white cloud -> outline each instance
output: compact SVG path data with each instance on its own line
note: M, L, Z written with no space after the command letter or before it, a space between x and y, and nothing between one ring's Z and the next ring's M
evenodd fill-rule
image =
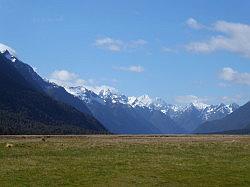
M196 20L194 18L190 18L186 21L186 25L193 29L198 29L196 30L200 29L205 28L205 26L201 24Z
M250 58L250 25L245 24L228 22L224 21L218 21L214 24L213 25L212 30L216 32L218 32L218 34L211 37L206 41L205 41L192 42L185 46L187 50L199 53L210 53L215 51L222 50L240 54L249 58Z
M109 37L103 37L105 38L100 38L95 40L94 45L95 46L101 49L102 49L114 52L119 52L124 51L130 49L136 49L141 47L147 44L147 41L141 39L135 40L134 40L127 42L118 39L114 39Z
M77 74L70 72L66 70L56 70L49 76L49 80L59 85L66 86L78 86L86 84L87 81L84 80L79 78L79 76Z
M56 70L49 75L49 81L52 82L56 83L58 85L66 87L84 86L86 88L95 92L95 93L99 93L99 91L104 89L108 89L114 92L116 90L114 87L106 85L97 85L96 81L92 79L85 80L80 78L80 76L74 73L70 72L66 70ZM113 81L112 79L111 82Z
M77 75L68 71L64 70L57 70L53 72L51 76L52 78L57 79L63 81L69 81L73 80L77 78Z
M144 72L144 68L143 67L138 65L133 65L135 66L123 67L114 67L115 70L125 71L137 73L141 73Z
M220 73L220 78L226 81L238 84L249 85L250 85L250 73L241 73L229 67L225 67L227 68L223 68Z
M248 101L249 101L249 97L250 96L241 94L238 94L234 95L216 96L210 96L200 97L193 95L189 95L179 96L175 97L175 102L178 104L185 105L191 103L197 104L195 105L198 106L203 107L208 105L206 104L212 104L216 105L219 103L232 104L230 103L244 104Z
M140 66L130 66L129 69L129 71L140 73L144 71L144 68Z
M168 47L162 47L162 52L169 53L177 53L178 51L176 49Z
M219 101L227 104L234 103L241 104L245 104L248 100L249 98L246 97L240 94L236 95L230 96L223 96L218 99Z
M5 52L7 49L11 55L16 56L17 56L16 51L10 47L4 44L0 43L0 52Z
M204 98L193 95L186 95L182 96L178 96L175 98L175 102L181 104L197 103L201 103L206 102L209 100L206 98Z
M100 38L95 41L94 45L99 48L104 49L115 52L121 51L124 47L124 45L122 41L121 40L117 40L107 37L103 38Z

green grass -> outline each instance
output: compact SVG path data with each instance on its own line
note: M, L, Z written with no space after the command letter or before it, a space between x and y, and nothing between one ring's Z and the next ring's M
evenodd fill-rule
M123 136L77 136L73 137L48 137L44 143L40 137L4 137L0 138L0 186L110 186L250 186L250 136L201 136L165 137L133 136L129 137ZM5 143L10 143L14 146L8 149Z

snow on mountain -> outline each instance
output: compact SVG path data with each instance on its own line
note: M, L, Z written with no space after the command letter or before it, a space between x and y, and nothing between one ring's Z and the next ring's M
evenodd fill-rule
M150 104L151 106L153 102L153 98L152 100L148 95L142 95L142 96L135 98L137 97L130 97L130 100L129 104L133 107L139 106L140 107L150 107ZM133 102L130 101L132 101L133 99Z
M13 62L17 61L16 60L16 55L17 57L15 50L14 50L8 46L1 43L0 44L0 52L5 55L5 57Z
M8 46L1 43L0 44L0 52L3 53L6 51L8 51L12 56L16 56L16 54L15 50Z
M221 116L218 115L221 115L226 114L226 115L230 114L234 111L239 108L239 105L238 105L234 103L229 105L226 105L222 103L218 105L212 105L208 106L203 110L201 116L202 114L202 118L204 121L217 119Z
M100 98L97 94L96 95L93 91L89 90L86 88L82 86L79 86L75 87L65 87L65 90L69 93L79 98L87 103L90 103L94 101L99 103L101 104L105 104L105 103L102 98Z
M105 89L101 89L98 94L105 102L113 103L117 103L126 104L128 103L128 99L127 96L126 96L108 88L103 88Z
M197 101L190 104L193 105L196 109L200 110L204 110L206 108L210 106L210 105L200 102Z
M151 109L158 110L174 119L174 118L178 118L181 116L185 116L186 114L191 112L195 110L196 112L194 113L198 116L191 116L189 117L201 118L203 122L204 121L218 119L230 114L238 108L240 107L236 104L224 105L226 104L214 105L210 105L200 102L194 102L186 106L176 105L167 104L164 100L160 98L156 98L152 99L147 95L142 95L144 96L136 97L129 97L128 100L128 104L132 106L133 107L146 107Z
M195 102L190 104L186 106L176 105L167 104L163 99L159 98L152 98L147 95L143 95L138 97L133 97L135 96L128 97L122 94L115 90L110 89L105 87L95 92L82 86L76 87L66 87L65 89L71 94L83 100L88 103L94 101L103 104L107 103L116 104L123 104L128 105L132 107L145 107L151 109L158 110L165 114L166 114L173 118L191 110L197 110L201 114L202 119L206 120L213 119L215 115L219 113L222 114L230 114L239 107L237 104L225 105L226 104L214 105L210 105L203 103L199 102Z
M132 97L128 97L128 104L132 106L133 106L133 105L137 99L137 97L131 96Z
M65 90L71 94L75 96L88 103L95 102L97 102L104 105L107 103L118 104L118 103L123 104L128 104L128 98L124 95L120 94L116 91L109 88L103 88L97 91L95 89L95 92L82 86L79 86L75 87L65 87Z
M112 128L116 129L122 122L121 119L125 118L129 121L127 125L131 123L130 119L131 120L136 118L133 114L140 113L140 116L146 115L156 115L154 119L155 124L159 124L164 123L158 121L169 119L179 127L186 132L191 132L198 127L201 123L218 119L222 118L236 110L239 106L236 104L227 105L223 104L215 105L210 105L203 103L195 102L190 104L186 106L178 105L173 105L166 103L163 99L159 98L152 98L147 95L143 95L139 97L128 97L122 94L115 90L105 87L101 89L97 90L93 90L83 87L79 86L77 87L65 87L65 90L71 94L85 102L98 119L106 121L104 123L113 124ZM112 120L110 121L109 115L116 119L112 122ZM121 118L117 117L118 112ZM161 117L158 112L163 114ZM127 117L126 114L131 114ZM104 109L106 113L103 111Z
M236 104L225 105L225 104L214 105L210 105L203 103L199 102L195 102L190 104L186 106L176 105L167 104L163 99L159 98L152 98L147 95L143 95L139 97L128 97L122 94L115 90L113 90L107 87L104 87L95 92L91 90L84 87L79 86L77 87L69 87L65 88L67 92L79 98L89 104L90 103L94 104L96 102L103 105L107 104L112 105L119 104L128 105L128 107L137 108L147 108L151 110L151 111L155 110L159 111L168 116L172 119L177 123L181 123L183 120L187 120L184 125L188 123L188 122L193 123L187 128L195 127L202 122L209 121L222 118L236 110L239 106Z
M5 50L0 50L1 53L4 54L5 57L13 62L15 62L17 60L15 56L13 56L7 49Z
M129 97L128 100L128 104L132 106L133 107L146 107L148 108L162 111L163 113L167 113L165 112L174 105L172 105L167 104L163 99L157 97L155 98L151 98L147 95L143 95L139 97ZM177 106L173 106L176 108L177 108Z

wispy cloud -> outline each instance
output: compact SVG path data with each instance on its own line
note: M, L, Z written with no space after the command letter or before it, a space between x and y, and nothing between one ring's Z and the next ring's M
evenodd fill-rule
M136 65L132 65L134 66L124 67L114 67L113 69L121 71L126 71L136 73L140 73L144 72L144 68L142 66Z
M163 46L161 50L163 51L161 52L168 53L178 53L178 49L164 46L164 48Z
M114 52L118 52L122 50L123 50L124 46L123 42L120 40L113 39L108 37L104 38L102 38L96 39L96 40L94 44L96 47L107 50Z
M95 40L94 45L95 46L98 48L114 52L119 52L131 49L136 49L145 46L147 43L148 42L142 39L135 40L129 41L128 42L118 39L111 38L109 37L105 37L103 38L99 38Z
M52 23L63 22L64 20L64 18L61 14L60 16L48 17L34 17L32 21L34 22L32 23Z
M55 70L54 73L53 71L49 77L49 79L50 81L62 86L78 86L87 84L87 81L80 78L79 77L77 74L70 72L66 70Z
M191 28L193 29L197 29L197 30L205 28L205 26L204 25L200 23L196 20L194 18L190 18L186 21L186 25Z
M249 102L249 97L243 96L242 94L238 94L236 95L229 96L225 96L219 97L218 101L219 100L220 102L227 103L241 103L245 104L248 100Z
M238 84L249 85L250 85L250 73L242 73L235 70L229 67L226 67L222 69L219 75L221 79L222 79L226 81Z
M227 51L240 54L249 58L250 58L250 25L239 23L235 23L223 21L218 21L211 26L211 30L213 30L213 32L217 32L218 34L213 36L209 39L204 41L192 42L187 45L186 44L186 49L193 52L200 53L209 53L221 50ZM193 19L193 24L190 20L189 26L193 25L192 27L197 29L198 28L202 28L199 23L195 23Z
M229 104L233 103L244 104L248 101L249 101L249 97L248 95L240 94L237 94L233 95L215 96L203 96L199 97L194 95L187 95L179 96L175 97L175 100L174 100L176 104L187 105L185 104L193 103L200 104L200 106L205 106L208 104L216 104L220 103Z
M224 82L220 82L219 84L218 82L218 86L222 88L227 88L231 86L230 84Z
M208 98L206 97L200 97L193 95L182 95L184 96L179 96L175 97L175 102L179 104L183 104L196 103L204 103L208 102Z
M48 80L57 84L58 85L66 87L84 86L86 88L95 92L95 93L99 93L100 90L105 89L109 89L113 91L117 91L116 90L113 86L103 85L99 85L95 80L91 79L87 79L87 80L80 78L81 77L77 74L66 70L56 70L50 74ZM110 82L114 82L114 80L110 80ZM104 81L107 82L107 80Z

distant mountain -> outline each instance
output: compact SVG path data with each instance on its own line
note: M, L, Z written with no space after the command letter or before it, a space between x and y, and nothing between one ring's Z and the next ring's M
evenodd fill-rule
M239 132L237 133L244 132L249 132L250 128L250 102L248 102L248 103L239 108L235 111L229 115L221 119L203 123L193 132L198 133L216 133L220 132L224 133L233 133Z
M120 95L116 93L111 92L111 90L107 89L103 89L97 94L83 87L70 87L66 89L67 91L85 102L93 114L109 131L113 133L124 134L157 134L161 133L160 129L154 126L151 122L147 120L142 116L135 110L130 106L126 104L127 99L124 95Z
M218 119L220 119L226 116L239 108L240 107L236 104L225 105L224 103L217 105L210 105L198 104L198 106L197 107L197 103L193 103L185 107L178 110L172 111L170 111L170 112L174 121L189 132L191 132L196 129L199 125L207 121L212 121Z
M171 117L169 113L167 111L174 108L174 106L168 104L163 100L159 98L155 98L153 99L151 98L147 95L143 95L139 97L128 97L128 105L132 106L133 108L139 112L148 120L161 130L162 133L186 133L186 130L178 125Z
M48 96L42 90L42 88L37 85L33 84L24 77L16 68L16 64L20 61L6 50L0 52L0 83L1 87L0 92L0 134L72 134L107 133L107 131L98 121L91 117L80 112L74 108L63 103L56 101ZM29 67L28 70L32 70ZM28 72L32 73L33 71Z
M236 110L236 109L240 107L236 104L225 105L225 104L214 105L210 105L202 103L197 102L189 104L188 106L182 107L184 106L172 105L168 104L163 100L159 98L157 98L153 99L146 95L144 95L137 98L135 97L129 97L129 101L128 102L131 106L135 107L144 107L159 111L170 117L182 130L183 128L185 132L190 133L197 128L200 124L205 122L223 118L224 117Z
M227 105L223 104L217 105L209 105L201 103L192 103L186 107L168 104L163 100L159 98L150 98L147 94L139 97L128 97L124 95L108 89L104 89L96 93L83 87L69 87L65 88L68 92L85 102L95 117L103 123L107 129L114 133L186 133L190 133L199 126L203 122L222 118L236 110L239 106L236 104Z

